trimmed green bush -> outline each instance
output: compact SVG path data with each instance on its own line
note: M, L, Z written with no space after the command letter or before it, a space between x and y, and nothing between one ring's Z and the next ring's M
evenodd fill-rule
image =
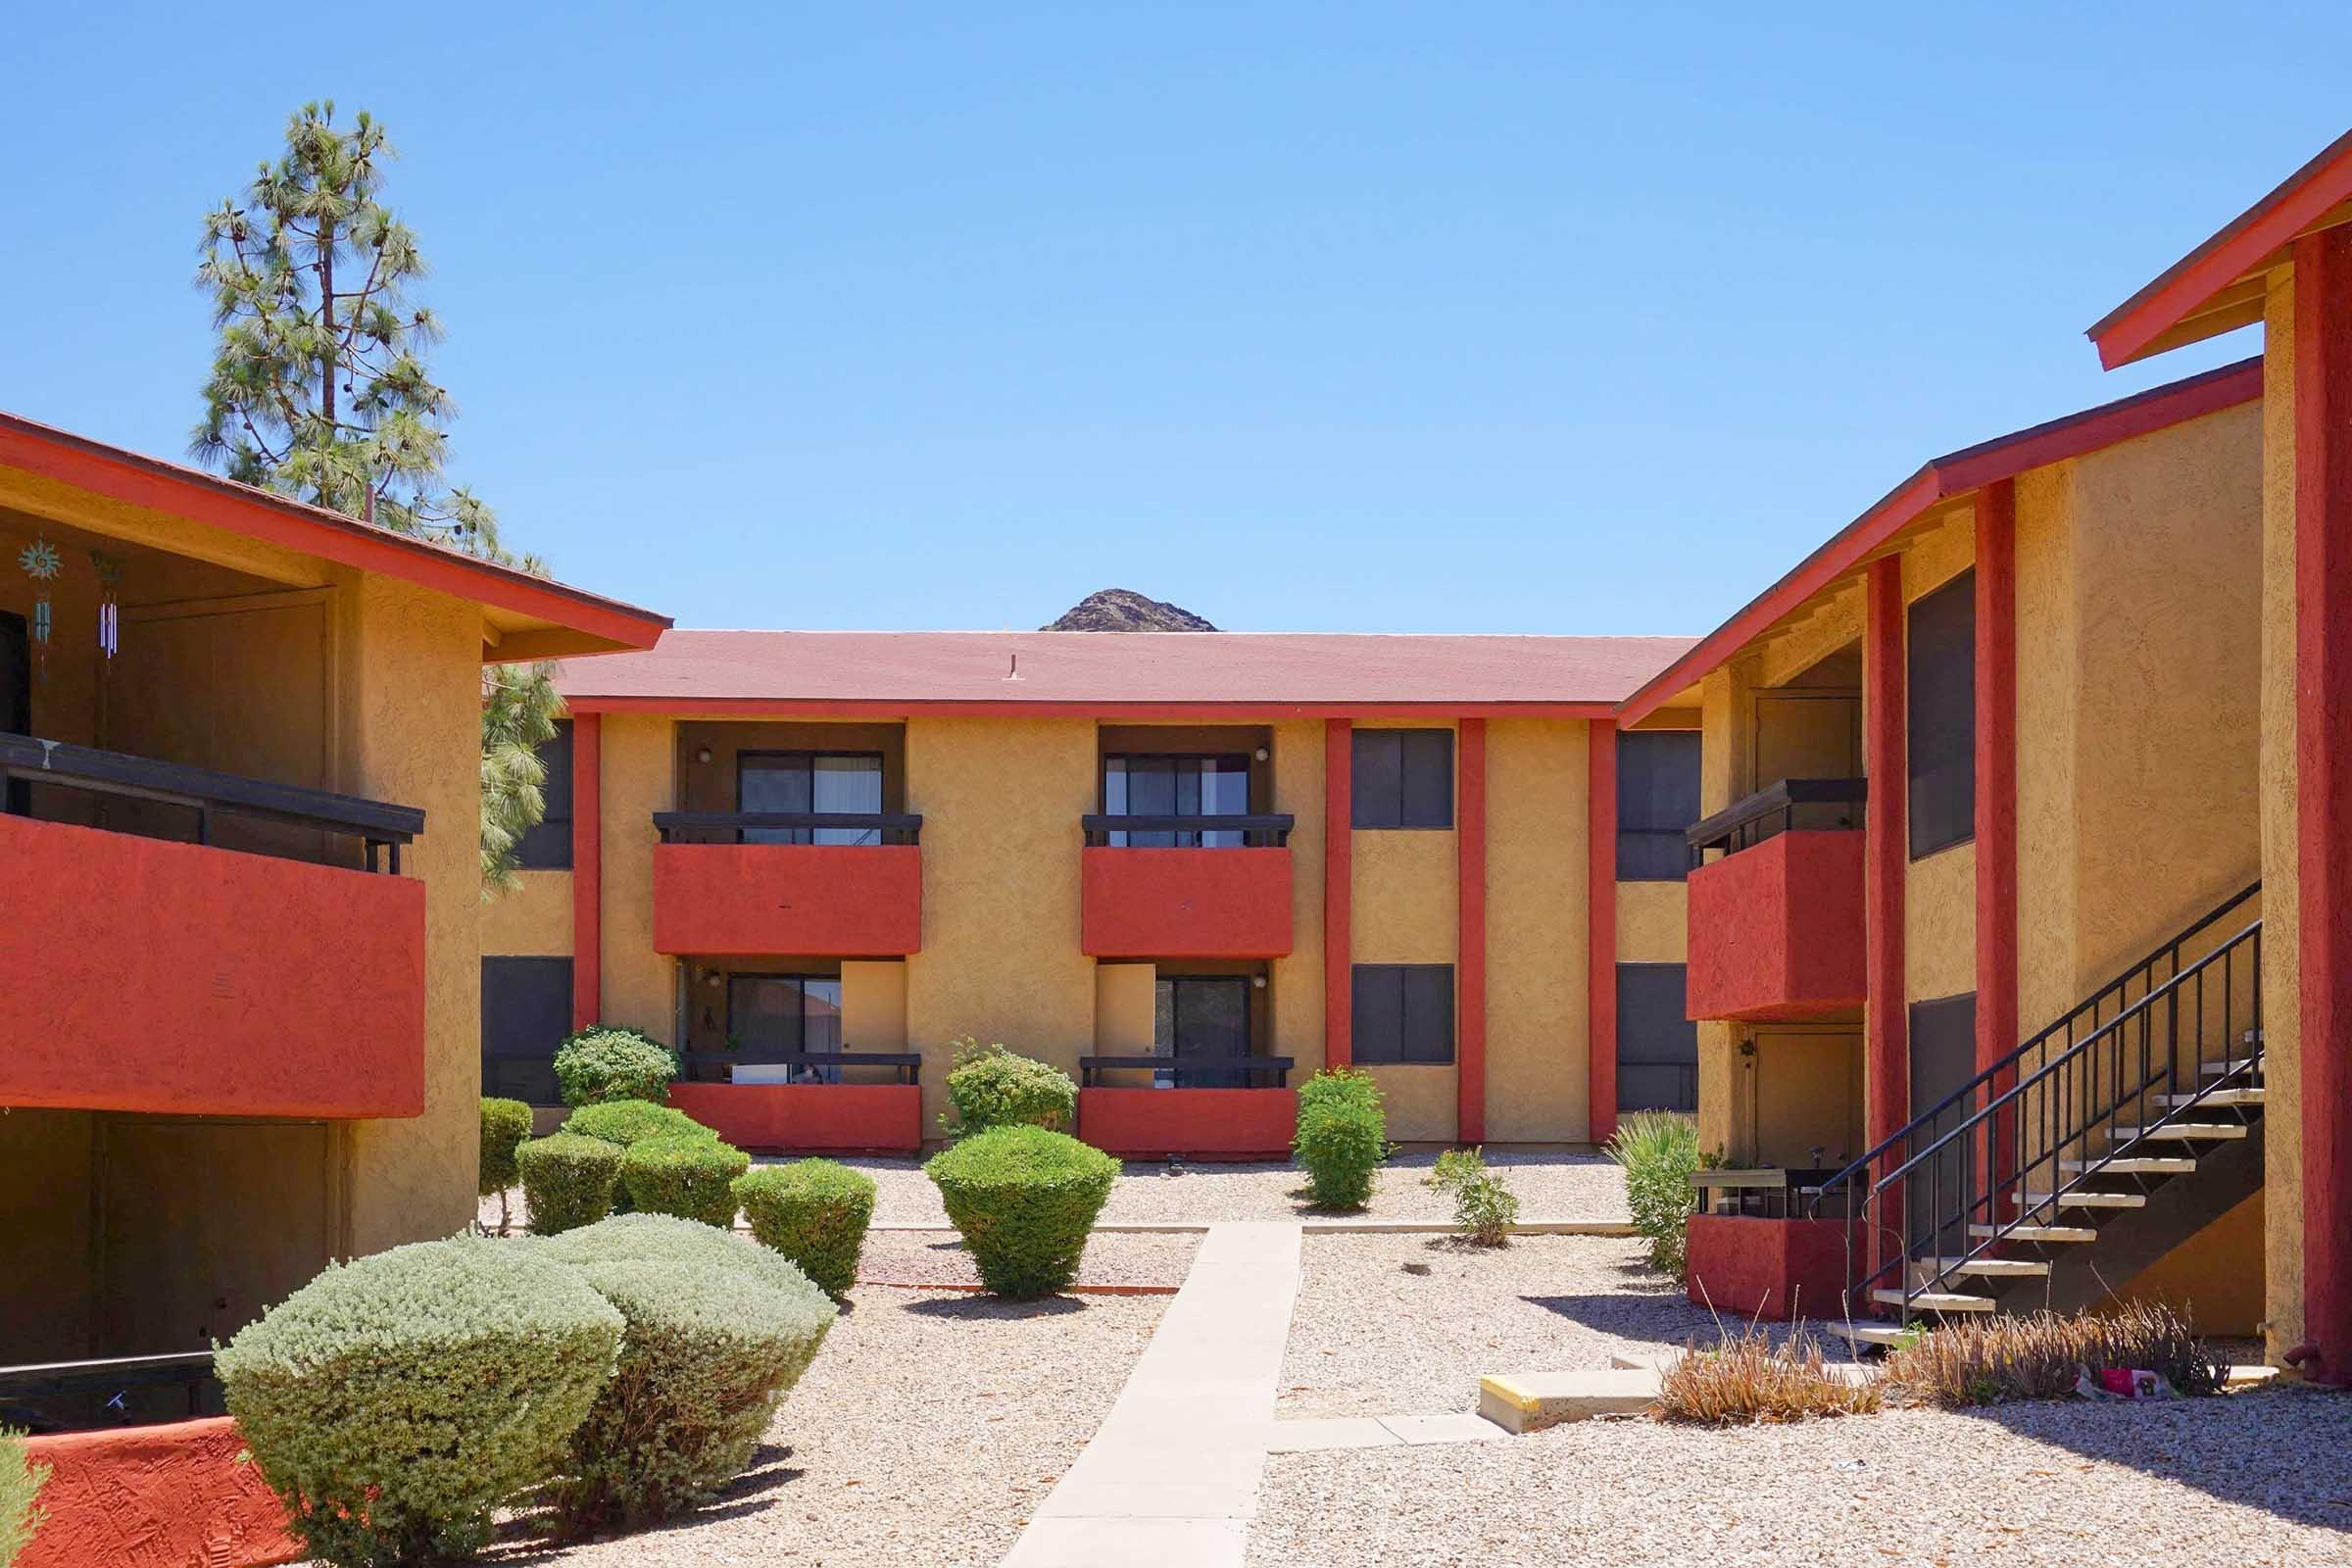
M0 1427L0 1568L8 1568L38 1530L44 1514L36 1506L37 1495L49 1476L51 1467L29 1463L21 1432Z
M580 1264L576 1272L627 1319L616 1370L572 1439L566 1472L551 1498L570 1533L649 1524L713 1496L745 1467L781 1401L811 1361L837 1313L832 1301L797 1274L789 1291L716 1263L644 1260Z
M599 1023L565 1038L554 1054L554 1070L564 1103L575 1107L613 1101L636 1100L659 1103L666 1101L668 1085L679 1075L681 1064L675 1053L662 1043L635 1029Z
M525 1142L516 1151L518 1171L526 1198L531 1231L539 1236L553 1235L603 1219L611 1210L620 1175L623 1151L612 1143L561 1131L549 1137Z
M791 1294L815 1291L801 1269L772 1251L702 1223L664 1215L632 1212L529 1244L540 1255L563 1263L650 1262L714 1266L729 1269L758 1283Z
M391 1250L324 1272L238 1334L216 1357L228 1407L264 1479L286 1504L290 1524L313 1557L339 1568L373 1568L464 1558L491 1540L493 1512L550 1478L613 1367L623 1331L623 1316L575 1272L514 1243L465 1236Z
M1077 1087L1067 1074L1047 1063L1019 1055L1001 1044L982 1045L969 1035L956 1042L946 1087L957 1118L953 1124L942 1118L943 1128L953 1137L967 1137L999 1126L1031 1125L1054 1131L1067 1131L1076 1116Z
M514 1100L485 1097L480 1100L480 1151L477 1178L477 1197L497 1197L500 1201L500 1234L509 1228L508 1193L520 1179L515 1157L518 1145L530 1136L533 1118L530 1106Z
M712 1137L686 1134L646 1139L629 1146L621 1161L621 1179L635 1211L675 1216L723 1228L733 1225L737 1206L732 1184L751 1167L747 1153Z
M798 1265L822 1289L836 1298L845 1296L856 1282L859 1258L875 1201L877 1187L870 1177L828 1159L808 1158L787 1165L758 1167L735 1181L735 1195L758 1241Z
M622 1100L589 1104L573 1111L561 1127L564 1132L601 1140L624 1149L647 1139L693 1135L716 1141L718 1134L676 1108L640 1100Z
M1681 1279L1686 1271L1687 1221L1696 1208L1696 1193L1689 1177L1709 1163L1702 1154L1695 1121L1690 1116L1664 1111L1639 1111L1624 1116L1603 1152L1624 1170L1630 1216L1637 1232L1644 1240L1650 1266Z
M1120 1166L1113 1158L1064 1134L1027 1125L996 1128L965 1139L933 1157L925 1166L990 1291L1009 1298L1030 1298L1058 1290L1073 1279L1092 1226L1109 1195Z
M1296 1160L1307 1171L1309 1200L1315 1207L1358 1210L1368 1204L1374 1189L1375 1173L1390 1154L1381 1091L1369 1074L1344 1067L1320 1070L1301 1088L1293 1150Z

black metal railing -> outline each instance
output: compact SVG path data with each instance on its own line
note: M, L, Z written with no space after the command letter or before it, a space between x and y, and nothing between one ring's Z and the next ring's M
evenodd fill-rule
M1868 781L1860 778L1838 779L1782 779L1692 825L1685 833L1691 869L1702 865L1709 850L1733 854L1794 828L1856 829L1863 825Z
M214 1372L214 1352L208 1349L161 1354L0 1366L0 1426L15 1426L37 1434L110 1427L219 1414L223 1408L220 1386Z
M731 1078L733 1069L748 1066L784 1067L790 1075L787 1082L812 1084L838 1083L843 1068L892 1069L901 1084L917 1084L922 1060L918 1054L852 1052L822 1053L784 1053L762 1052L755 1055L742 1052L680 1053L681 1063L700 1081L720 1081L715 1078L701 1079L698 1069L727 1069Z
M1217 1086L1221 1087L1283 1088L1296 1059L1290 1056L1250 1056L1211 1058L1136 1054L1132 1055L1091 1055L1079 1057L1083 1087L1098 1087L1098 1074L1108 1071L1150 1071L1167 1079L1174 1087Z
M104 750L0 732L0 798L8 811L32 815L31 789L56 788L192 811L195 843L214 843L216 818L223 815L351 837L364 844L367 868L399 872L401 849L424 830L423 809L305 787L283 784ZM109 830L129 830L108 820Z
M662 843L720 844L762 843L843 845L918 845L922 819L920 814L881 812L689 811L657 811L652 818Z
M1296 819L1289 813L1237 814L1089 814L1081 817L1087 847L1166 848L1284 848Z
M2145 1156L2154 1130L2195 1118L2216 1095L2259 1082L2262 1063L2262 918L2233 919L2260 891L2259 881L2230 898L1823 1184L1813 1210L1818 1216L1850 1215L1848 1277L1857 1305L1871 1307L1879 1291L1900 1292L1896 1304L1906 1321L1916 1300L2031 1228L2051 1227L2088 1192L2145 1196L2147 1172L2115 1170L2116 1159Z

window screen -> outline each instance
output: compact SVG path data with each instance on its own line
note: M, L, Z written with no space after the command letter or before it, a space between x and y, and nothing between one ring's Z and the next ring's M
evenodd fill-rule
M1686 1017L1686 966L1682 964L1621 963L1616 966L1617 1011L1617 1109L1695 1111L1697 1058L1695 1025Z
M731 975L728 985L728 1047L734 1061L748 1065L776 1062L784 1056L803 1054L835 1054L843 1050L841 1027L842 983L836 975ZM795 1066L789 1082L839 1083L839 1067Z
M1907 1010L1911 1115L1923 1116L1968 1086L1976 1075L1976 997L1968 995L1911 1004ZM1962 1138L1934 1154L1917 1166L1908 1182L1907 1225L1912 1255L1959 1255L1967 1247L1966 1230L1976 1199L1976 1138ZM1911 1149L1924 1152L1944 1135L1960 1129L1983 1102L1973 1092L1938 1112Z
M1681 881L1687 875L1689 853L1686 831L1699 816L1701 736L1696 731L1633 731L1617 737L1617 879L1625 881Z
M1250 982L1246 976L1162 976L1155 981L1154 1054L1187 1062L1236 1059L1250 1055ZM1243 1087L1246 1081L1235 1073L1212 1077L1186 1075L1182 1082L1207 1087ZM1175 1074L1157 1073L1155 1088L1179 1083Z
M573 780L573 728L570 719L556 720L556 734L535 752L545 770L542 792L545 808L542 821L525 832L515 847L516 863L523 869L568 869L572 866Z
M1405 828L1450 828L1453 824L1453 733L1446 729L1357 729L1352 734L1352 826L1361 829Z
M1907 695L1908 812L1910 853L1914 859L1974 837L1974 571L1965 573L1911 605L1908 617Z
M1454 1059L1454 977L1452 965L1358 965L1352 968L1351 1035L1353 1059L1359 1063L1451 1063Z
M551 1064L557 1048L571 1031L573 965L569 957L520 956L485 956L481 961L481 1022L482 1095L542 1104L561 1102Z

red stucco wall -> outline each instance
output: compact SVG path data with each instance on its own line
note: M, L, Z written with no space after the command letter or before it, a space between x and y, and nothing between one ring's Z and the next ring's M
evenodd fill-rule
M0 1104L161 1112L341 1118L419 1116L424 1108L424 887L422 881L0 814L0 875L17 906L0 924Z
M244 1445L231 1420L214 1419L29 1439L26 1446L32 1462L53 1468L38 1500L47 1517L15 1568L245 1568L295 1561L303 1553L286 1532L284 1510L253 1465L238 1460Z
M1288 1089L1145 1088L1087 1088L1080 1092L1077 1133L1085 1142L1124 1158L1163 1158L1171 1154L1223 1159L1288 1158L1297 1119L1297 1092Z
M671 1085L669 1102L740 1149L826 1152L919 1150L922 1142L921 1092L919 1086L889 1084L782 1084L770 1085L681 1083Z
M654 852L654 948L660 954L710 956L752 956L784 954L828 956L897 956L920 951L922 930L922 863L919 846L760 845L661 845Z
M1840 1302L1848 1276L1847 1224L1838 1220L1773 1219L1696 1213L1688 1221L1688 1298L1729 1314L1786 1320L1793 1306L1809 1317L1838 1317L1844 1314Z
M1799 830L1782 834L1692 871L1688 880L1687 1004L1691 1019L1796 1020L1821 1017L1861 1006L1865 994L1863 834L1848 830Z
M1286 956L1292 950L1292 863L1288 848L1217 849L1148 849L1097 847L1082 851L1082 953L1101 957L1171 959Z

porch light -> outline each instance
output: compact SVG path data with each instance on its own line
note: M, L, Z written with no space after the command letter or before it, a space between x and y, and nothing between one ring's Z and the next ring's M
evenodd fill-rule
M1253 755L1255 760L1259 761L1268 760L1270 753L1268 748L1262 746L1255 749Z
M698 763L705 764L711 762L714 755L710 747L706 746L698 749L696 753L696 760Z

